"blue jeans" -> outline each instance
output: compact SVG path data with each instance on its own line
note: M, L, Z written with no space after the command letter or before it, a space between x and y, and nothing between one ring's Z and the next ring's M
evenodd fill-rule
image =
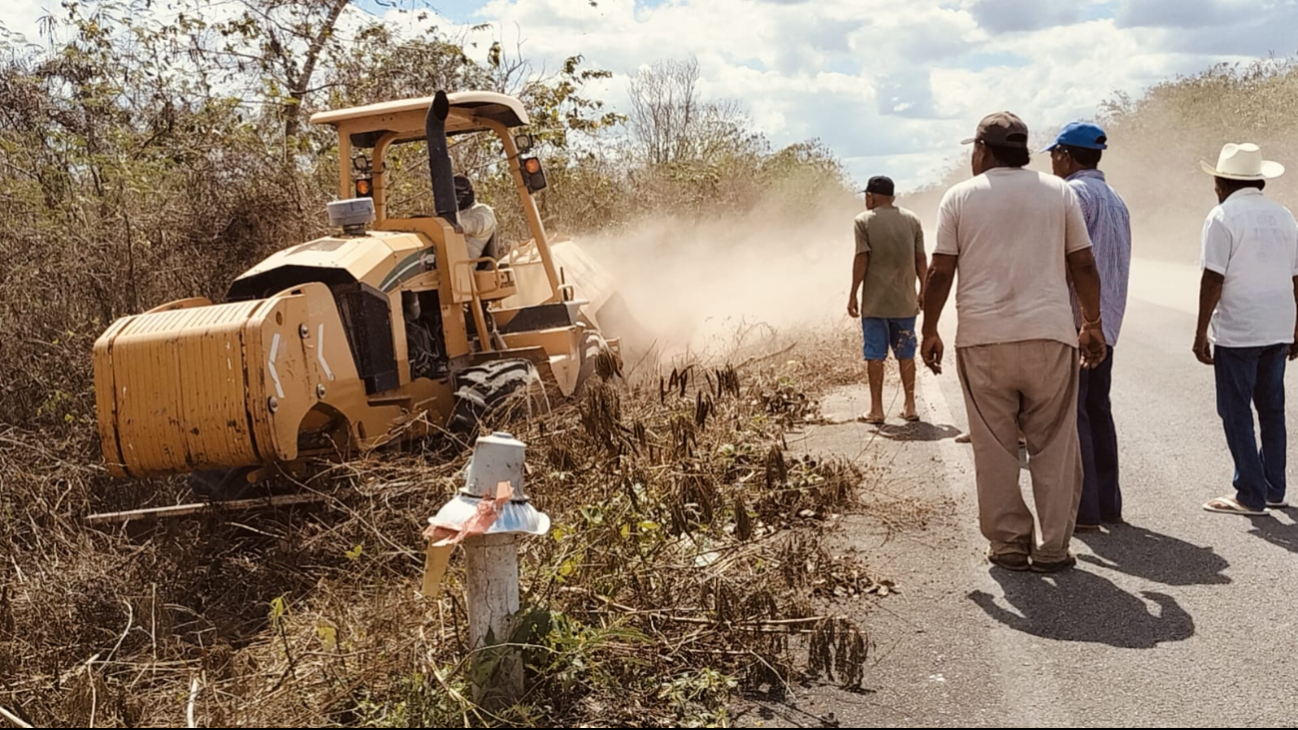
M881 361L885 359L890 346L897 360L909 360L914 358L917 347L916 329L916 317L900 318L884 318L862 317L863 347L864 359L868 361Z
M1218 412L1222 419L1228 445L1235 463L1234 484L1239 502L1252 509L1264 509L1267 502L1277 503L1284 500L1286 489L1285 473L1287 445L1284 382L1288 344L1278 344L1273 346L1240 348L1216 347L1214 354ZM1255 437L1253 406L1257 411L1261 434L1260 451Z
M1084 473L1083 488L1077 519L1077 524L1094 525L1119 522L1122 518L1122 498L1119 480L1119 462L1117 436L1112 413L1110 396L1114 348L1110 347L1106 358L1097 368L1081 370L1077 414Z

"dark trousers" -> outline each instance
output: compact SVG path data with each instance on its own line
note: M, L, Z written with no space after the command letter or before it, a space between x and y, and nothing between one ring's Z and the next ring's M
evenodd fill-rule
M1241 504L1254 509L1263 509L1267 502L1283 502L1286 490L1285 472L1287 444L1284 383L1288 345L1279 344L1265 347L1234 348L1216 347L1214 354L1218 412L1222 419L1228 445L1235 464L1234 486ZM1256 407L1261 434L1261 449L1257 444L1253 411Z
M1078 524L1095 525L1120 521L1122 517L1122 499L1119 481L1119 460L1117 438L1112 412L1110 396L1114 348L1110 348L1104 361L1097 368L1081 370L1077 416L1083 463L1083 487L1077 520Z

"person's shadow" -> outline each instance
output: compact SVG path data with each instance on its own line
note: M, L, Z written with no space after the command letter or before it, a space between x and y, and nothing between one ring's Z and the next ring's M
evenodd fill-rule
M1144 599L1124 591L1107 579L1092 573L1076 570L1045 576L993 570L993 576L1002 587L1008 608L1001 606L996 597L982 591L971 592L968 597L992 618L1012 629L1039 637L1061 641L1100 643L1119 648L1150 649L1162 643L1186 640L1195 634L1194 620L1171 596L1154 592L1141 592L1144 598L1158 606L1156 613Z
M1109 534L1093 533L1077 533L1074 537L1087 545L1095 555L1080 555L1079 560L1122 573L1173 586L1229 584L1232 580L1222 573L1230 564L1210 547L1203 547L1141 527L1121 525L1113 528Z
M919 421L902 424L884 424L878 427L878 435L889 440L909 442L933 442L953 438L960 434L960 430L951 425L940 425Z
M1282 522L1270 517L1253 519L1253 526L1249 533L1259 537L1275 545L1298 554L1298 524Z

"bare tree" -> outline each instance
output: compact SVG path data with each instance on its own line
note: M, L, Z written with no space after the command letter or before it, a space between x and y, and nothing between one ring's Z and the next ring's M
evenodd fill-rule
M699 70L697 60L692 58L687 60L663 60L640 70L632 81L630 88L631 111L628 121L635 142L650 164L658 165L691 160L711 160L719 153L733 148L736 140L742 138L746 119L738 103L732 100L713 102L700 102L698 90Z
M639 71L630 86L631 111L629 121L633 136L651 164L665 164L688 156L692 129L700 112L697 88L699 75L697 59L683 60L663 60Z
M220 0L185 0L183 7L193 16L183 25L190 36L191 52L201 62L216 62L241 74L251 71L259 73L262 88L252 91L280 107L286 139L290 146L301 133L304 101L320 88L317 84L318 73L327 59L339 53L345 44L337 35L340 18L350 0L237 0L243 11L211 22L204 20L214 6L229 4Z

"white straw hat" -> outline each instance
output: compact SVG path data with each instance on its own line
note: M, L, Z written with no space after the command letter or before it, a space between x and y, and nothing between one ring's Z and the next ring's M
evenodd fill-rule
M1252 143L1228 143L1223 146L1216 166L1201 161L1202 170L1210 175L1233 180L1261 180L1277 178L1285 173L1284 165L1274 161L1264 160L1259 147Z

